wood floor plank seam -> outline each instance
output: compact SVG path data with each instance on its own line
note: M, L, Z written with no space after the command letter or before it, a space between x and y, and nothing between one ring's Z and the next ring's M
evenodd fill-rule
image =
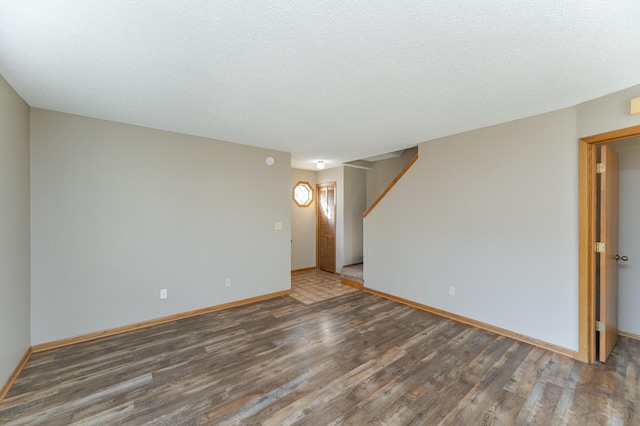
M543 425L640 424L640 341L622 337L607 364L585 364L551 351L366 292L357 291L305 305L289 295L157 325L148 328L33 354L0 406L0 424L6 425L187 424L193 425L256 424L294 424L317 425L336 424L379 425L432 424ZM311 281L315 275L311 270L306 277Z
M578 353L572 350L518 333L476 320L459 315L397 296L376 290L365 287L362 289L364 291L420 309L424 311L460 322L472 326L536 346L570 357L574 359L578 359Z
M110 329L86 334L78 336L35 345L32 348L32 352L37 353L57 348L120 334L150 327L156 325L162 324L196 316L204 315L209 313L270 299L279 297L291 294L291 289L232 302L163 317L125 326Z
M14 383L26 365L31 357L33 351L31 347L29 347L18 364L9 377L6 382L0 390L0 405L8 393Z

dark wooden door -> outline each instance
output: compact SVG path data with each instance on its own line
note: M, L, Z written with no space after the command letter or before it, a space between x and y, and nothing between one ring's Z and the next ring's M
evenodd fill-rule
M600 174L600 185L599 199L600 203L599 222L599 241L604 244L604 252L599 252L599 281L598 296L599 320L602 327L599 331L599 361L605 362L612 351L617 341L618 329L618 199L618 153L607 145L601 145L600 150L600 163L604 165L604 170Z
M336 182L317 184L317 240L317 269L335 273L336 265Z

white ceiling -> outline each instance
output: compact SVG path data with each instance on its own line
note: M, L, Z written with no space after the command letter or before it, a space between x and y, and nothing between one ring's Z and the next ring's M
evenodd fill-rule
M117 0L0 0L0 72L30 106L291 152L294 168L313 168L313 160L323 159L330 166L413 146L422 141L574 105L640 83L640 1L634 0L449 0L366 1L348 0L145 1Z

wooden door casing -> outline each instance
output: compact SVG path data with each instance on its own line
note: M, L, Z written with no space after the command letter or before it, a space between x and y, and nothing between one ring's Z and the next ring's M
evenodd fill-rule
M317 211L317 269L335 273L336 265L336 182L317 184L317 201L316 205Z
M596 179L596 153L599 145L640 136L640 125L637 125L579 138L578 143L578 151L579 189L578 193L579 223L579 244L578 248L579 270L578 302L579 316L579 331L578 350L574 357L584 362L593 362L597 360L596 333L595 329L596 313L596 251L594 246L599 237L596 231L596 206L597 202Z

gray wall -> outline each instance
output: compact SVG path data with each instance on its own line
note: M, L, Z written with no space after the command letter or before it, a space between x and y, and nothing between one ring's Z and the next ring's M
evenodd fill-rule
M577 349L578 311L577 143L574 109L567 109L419 144L419 159L385 198L365 219L365 282L368 287L572 349ZM448 296L449 285L455 287L456 296Z
M398 174L418 151L417 147L408 149L399 157L378 161L373 163L373 167L366 171L366 206L369 207L387 187Z
M291 269L295 270L316 267L316 202L317 198L316 189L316 171L293 169L291 171L291 190L300 181L304 181L310 183L314 191L314 201L309 207L300 207L295 203L291 196L291 237L292 241L291 258Z
M640 95L640 85L563 110L423 143L419 145L420 159L383 201L365 220L365 283L370 287L574 350L578 348L578 284L577 239L578 219L577 138L624 128L640 124L640 116L629 116L629 100ZM456 286L456 296L448 296L449 285ZM629 320L621 318L623 331ZM623 305L621 310L625 316L629 309Z
M349 167L344 167L344 206L343 210L344 220L344 253L343 264L348 265L362 262L363 258L363 219L362 215L366 209L366 187L367 183L366 178L367 174L365 170Z
M640 115L630 116L630 99L640 97L640 84L611 94L603 97L580 104L576 106L577 118L577 129L579 137L585 137L633 126L640 125Z
M640 212L640 138L634 138L610 144L619 154L620 161L619 166L619 251L620 255L627 255L631 259L627 262L619 262L619 329L633 334L640 335L640 222L638 212Z
M29 108L0 75L0 388L3 386L30 346L30 224L29 151Z
M42 110L33 109L31 115L32 265L32 343L37 344L284 290L290 289L290 154ZM273 155L277 161L274 167L266 167L264 158ZM159 300L159 290L168 289L168 300ZM284 223L283 231L274 230L275 221ZM225 288L225 278L232 278L232 287Z

